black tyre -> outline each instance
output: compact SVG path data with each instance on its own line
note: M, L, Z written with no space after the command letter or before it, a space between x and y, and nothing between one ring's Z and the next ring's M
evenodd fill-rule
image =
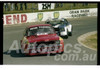
M72 32L69 32L69 36L72 36Z
M68 36L72 36L73 27L72 26L71 32L67 33L70 35Z
M65 51L61 52L58 54L63 54L64 52Z

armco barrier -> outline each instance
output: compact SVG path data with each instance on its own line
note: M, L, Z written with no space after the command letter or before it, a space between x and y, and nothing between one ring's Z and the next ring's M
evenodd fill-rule
M3 22L4 20L3 24L5 25L14 24L18 24L31 22L44 21L48 19L55 18L76 18L86 16L97 16L97 8L90 8L86 9L81 9L69 10L59 11L45 12L32 13L28 13L16 14L9 14L3 15Z

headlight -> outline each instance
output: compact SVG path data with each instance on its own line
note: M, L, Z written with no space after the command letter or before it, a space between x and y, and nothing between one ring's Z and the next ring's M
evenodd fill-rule
M57 44L60 44L60 41L58 40L54 42Z

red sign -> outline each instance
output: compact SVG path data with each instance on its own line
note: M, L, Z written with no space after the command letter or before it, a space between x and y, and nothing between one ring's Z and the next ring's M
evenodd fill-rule
M14 15L5 15L4 19L3 20L5 22L5 24L18 24L18 23L26 23L27 22L27 15L26 14L14 14ZM5 20L4 20L5 19Z

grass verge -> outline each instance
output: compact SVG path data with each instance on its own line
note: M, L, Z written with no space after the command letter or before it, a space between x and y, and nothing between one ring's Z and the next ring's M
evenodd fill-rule
M87 38L82 41L81 42L90 48L97 50L97 33L92 35L91 35L87 37L85 37Z

